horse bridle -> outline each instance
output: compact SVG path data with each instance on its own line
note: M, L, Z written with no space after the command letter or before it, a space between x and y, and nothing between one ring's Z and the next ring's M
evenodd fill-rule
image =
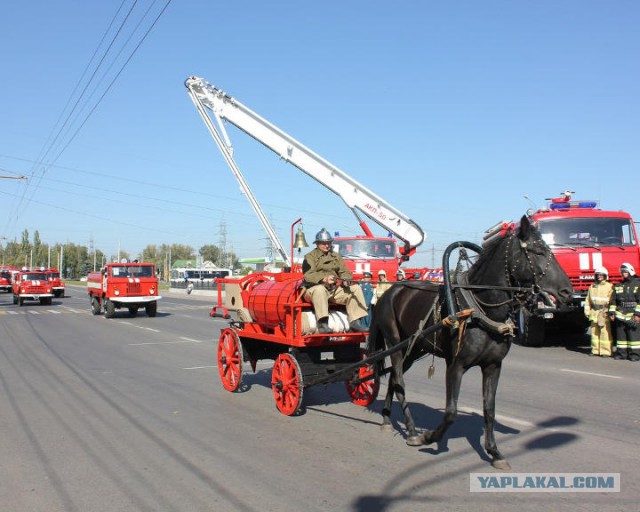
M514 276L518 264L520 260L515 256L512 260L510 257L513 241L517 238L517 234L510 234L507 238L507 242L505 250L505 274L506 280L509 286L489 285L455 284L452 288L461 288L473 290L496 290L509 292L513 292L513 296L503 302L497 303L486 303L482 301L474 294L475 300L481 305L485 307L498 307L515 303L523 304L529 296L539 295L543 297L545 303L550 306L553 306L553 302L550 297L550 294L542 289L538 284L548 271L553 256L550 250L543 270L538 276L529 251L529 243L520 241L520 246L533 276L533 285L527 287L519 286ZM536 240L531 245L540 242Z

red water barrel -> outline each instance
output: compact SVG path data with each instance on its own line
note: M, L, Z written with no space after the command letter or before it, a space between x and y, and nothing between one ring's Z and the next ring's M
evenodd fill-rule
M295 302L302 279L294 279L284 281L268 281L258 284L250 291L247 307L252 317L256 322L273 325L285 324L285 311L284 304Z

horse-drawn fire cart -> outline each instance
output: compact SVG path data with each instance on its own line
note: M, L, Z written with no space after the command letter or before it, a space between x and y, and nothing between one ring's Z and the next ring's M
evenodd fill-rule
M232 393L240 388L243 375L243 363L248 362L255 373L257 360L274 359L271 385L277 409L285 415L294 415L301 410L304 388L316 385L343 380L352 402L365 407L375 400L379 386L378 376L371 365L362 362L366 355L363 347L367 333L348 332L348 323L342 306L333 305L328 322L334 333L318 334L311 304L303 300L302 275L298 273L255 273L240 279L222 279L218 281L218 305L212 309L211 316L230 318L229 310L234 310L237 316L221 332L217 349L218 368L223 387Z

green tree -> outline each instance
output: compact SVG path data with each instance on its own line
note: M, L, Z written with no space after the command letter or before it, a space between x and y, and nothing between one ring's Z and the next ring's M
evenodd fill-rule
M205 245L200 248L199 253L203 261L210 261L218 266L222 266L221 263L222 250L215 245Z

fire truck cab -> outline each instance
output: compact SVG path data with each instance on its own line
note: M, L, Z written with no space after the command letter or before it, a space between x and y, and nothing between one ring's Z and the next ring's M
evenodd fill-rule
M22 306L25 300L39 301L43 305L51 305L53 295L53 291L51 286L47 279L46 271L43 266L42 270L24 268L14 276L12 287L13 291L13 303Z
M48 268L46 271L48 278L48 280L52 287L53 291L55 297L65 297L65 283L61 280L60 271L56 268Z
M0 269L0 290L8 293L12 293L12 273L15 269L12 267L6 266L2 266Z
M155 273L154 264L134 262L132 263L109 263L99 272L92 272L88 274L87 283L87 288L93 315L99 315L104 307L105 318L113 318L116 309L127 308L132 317L137 315L138 309L143 308L149 317L155 317L157 312L157 303L162 297L158 295L158 280Z
M629 213L623 211L601 210L596 200L571 200L571 191L566 191L560 197L551 199L546 208L528 212L560 264L570 279L575 292L571 303L566 307L554 313L546 311L543 304L531 304L521 310L520 316L521 342L525 345L539 345L543 343L546 328L551 327L563 331L583 332L589 326L582 310L589 287L595 280L594 268L605 266L609 273L609 279L613 284L622 280L619 269L623 262L628 262L640 269L640 247L633 219Z

